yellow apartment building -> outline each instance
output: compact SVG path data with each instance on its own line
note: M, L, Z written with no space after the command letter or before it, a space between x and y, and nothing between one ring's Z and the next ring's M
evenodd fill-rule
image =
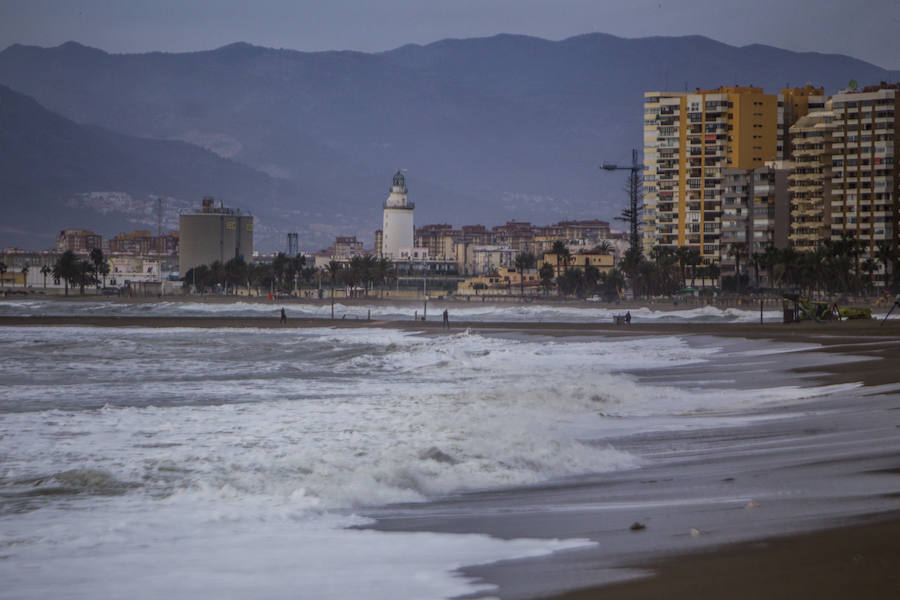
M705 264L720 260L725 169L755 169L776 158L779 152L779 127L805 110L812 97L814 106L818 101L819 88L784 89L780 95L764 93L763 88L748 86L726 86L711 90L697 90L693 92L647 92L644 96L644 208L643 249L646 255L656 245L675 248L685 246L698 249ZM784 104L790 102L791 110L786 116Z

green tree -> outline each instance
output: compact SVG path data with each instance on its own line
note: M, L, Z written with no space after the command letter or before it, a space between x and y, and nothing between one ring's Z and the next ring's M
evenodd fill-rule
M885 277L885 289L892 288L895 271L895 254L893 245L890 240L883 240L876 243L875 258L883 265Z
M557 268L556 269L556 275L559 276L561 265L565 265L567 270L569 259L572 255L562 240L557 240L553 242L550 253L556 255Z
M607 240L602 240L594 247L593 251L606 255L610 254L612 252L613 248L612 244Z
M393 264L388 258L382 257L377 262L375 266L375 278L377 283L381 285L382 295L383 296L385 284L389 283L395 276Z
M103 272L101 267L106 261L103 252L101 248L93 248L90 253L90 259L94 266L94 272L102 274ZM105 288L105 274L103 284ZM108 273L108 268L106 272Z
M57 260L53 269L53 276L56 280L64 282L65 290L65 295L68 296L69 284L75 285L80 276L79 262L73 251L67 249Z
M43 287L46 289L47 284L46 283L47 276L53 272L52 268L45 264L41 267L40 272L43 277Z
M541 285L544 289L544 293L547 294L553 285L554 274L555 274L553 266L545 261L540 268L539 272L539 276L541 280Z
M235 292L237 287L245 285L249 286L249 269L244 259L240 257L236 257L229 260L223 267L225 288L226 294L228 290L228 286L231 286L232 292Z
M529 252L523 252L516 255L514 262L516 269L520 279L520 295L524 297L524 273L526 269L534 268L536 261L535 255Z
M84 295L86 286L95 285L97 280L94 274L95 272L95 268L92 262L83 258L82 260L78 261L76 266L78 275L77 274L80 291L80 295Z
M30 269L28 265L26 264L21 267L21 272L23 276L23 287L27 287L27 276Z
M727 253L728 256L733 258L735 263L735 272L738 292L741 292L741 275L742 275L740 267L742 258L746 255L747 249L746 243L742 242L737 242L729 245Z
M7 272L8 268L7 264L4 262L0 261L0 287L2 287L3 283L3 276Z

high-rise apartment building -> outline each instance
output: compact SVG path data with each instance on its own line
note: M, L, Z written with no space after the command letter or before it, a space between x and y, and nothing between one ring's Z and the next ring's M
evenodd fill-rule
M704 262L719 261L724 170L728 168L753 169L776 157L778 116L777 98L756 87L723 87L713 90L698 90L693 93L645 92L644 118L644 253L656 245L674 247L687 246L698 249Z
M812 112L821 111L824 107L826 99L823 88L817 88L808 84L802 88L783 88L778 96L777 111L778 131L777 136L776 159L780 161L792 160L792 147L789 129L801 118Z
M644 253L656 245L673 247L686 246L698 249L705 262L716 261L729 250L722 242L722 227L725 169L754 170L773 160L783 161L791 155L789 128L801 117L824 106L824 89L807 85L802 88L784 88L779 95L766 94L758 87L723 87L713 90L698 90L693 93L645 92L644 117ZM732 210L735 197L732 193Z
M753 169L725 169L720 263L722 276L734 276L740 263L741 273L747 275L752 255L763 253L767 247L785 248L788 244L788 170L782 161L774 161ZM767 285L763 274L750 279L754 285Z
M831 97L834 119L831 191L831 237L853 236L861 243L867 256L875 258L881 244L889 244L895 256L897 250L898 212L900 208L900 171L894 150L894 144L899 132L897 113L900 108L900 84L883 84L865 88L860 92L842 92ZM876 283L885 283L884 267L878 266L881 271L875 275Z
M814 111L801 118L790 128L789 135L792 152L792 160L789 181L790 205L790 243L797 251L811 251L822 245L831 235L831 188L833 124L834 118L829 102L824 109Z

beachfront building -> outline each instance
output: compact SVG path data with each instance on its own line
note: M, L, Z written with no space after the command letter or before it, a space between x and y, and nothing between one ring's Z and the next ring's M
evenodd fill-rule
M780 136L784 153L783 131L811 105L818 105L820 89L816 88L784 89L780 95L765 94L762 88L733 86L687 93L669 92L646 92L644 102L644 210L643 251L647 254L656 245L670 248L687 247L698 250L704 263L717 262L722 253L722 226L725 169L755 170L778 156Z
M898 238L898 213L900 209L900 169L894 149L900 130L896 114L900 108L900 84L883 84L867 87L860 92L842 92L831 97L834 116L831 192L831 238L852 237L861 243L865 258L877 259L887 249L896 257ZM876 285L884 285L886 280L883 262L878 260L878 269L873 278Z
M793 153L792 138L789 129L802 118L811 113L820 111L824 109L826 98L823 88L818 88L808 84L802 88L788 88L782 89L778 96L777 109L778 122L776 156L776 160L783 161L791 160Z
M738 276L738 268L741 275L748 275L754 258L763 255L768 247L783 248L788 247L788 217L789 207L788 176L789 172L786 164L780 161L773 161L755 169L725 169L724 188L722 207L722 228L719 260L722 277ZM767 286L766 272L754 270L753 276L747 278L755 286Z
M381 245L376 248L379 257L385 257L389 259L400 258L400 248L414 247L414 203L408 202L408 191L403 173L399 170L394 175L388 198L383 205L383 226L380 237Z
M797 251L813 251L831 237L831 187L833 126L834 116L829 102L825 109L812 112L798 120L790 129L792 156L789 181L790 207L790 243Z
M227 263L231 259L239 258L248 261L253 257L253 216L236 209L226 208L222 203L216 204L213 198L205 197L199 211L179 215L179 270L182 276L190 269L215 262Z

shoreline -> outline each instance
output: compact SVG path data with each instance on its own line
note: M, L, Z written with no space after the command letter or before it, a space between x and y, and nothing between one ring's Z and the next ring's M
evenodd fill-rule
M665 598L727 598L735 600L815 598L879 599L900 597L900 512L861 516L851 522L808 533L774 537L728 545L685 555L629 564L625 567L652 572L643 577L597 587L581 589L545 597L545 600L637 600Z
M895 572L900 560L900 512L893 511L821 521L809 532L780 535L763 534L753 541L723 542L711 547L690 549L681 554L638 553L614 566L618 569L641 571L640 578L594 586L565 580L568 557L564 554L544 558L558 568L549 575L571 589L562 593L537 593L522 597L562 600L662 598L794 598L799 597L876 598L900 596L900 576ZM484 334L565 337L705 336L816 345L815 349L798 351L862 357L858 360L784 369L825 384L859 382L879 395L877 387L900 383L900 320L816 323L634 323L630 326L596 323L451 322L451 335L468 331ZM282 326L276 317L164 317L36 316L32 317L0 317L0 327L136 327L167 328L184 327L234 329L385 328L432 335L443 334L439 321L368 321L360 319L290 319ZM467 573L486 574L489 581L503 566L487 565L462 570ZM893 456L882 472L895 478L900 471L900 455ZM591 563L589 557L581 568L609 569L611 565ZM498 597L507 598L502 582ZM894 497L900 496L900 482L895 487Z

